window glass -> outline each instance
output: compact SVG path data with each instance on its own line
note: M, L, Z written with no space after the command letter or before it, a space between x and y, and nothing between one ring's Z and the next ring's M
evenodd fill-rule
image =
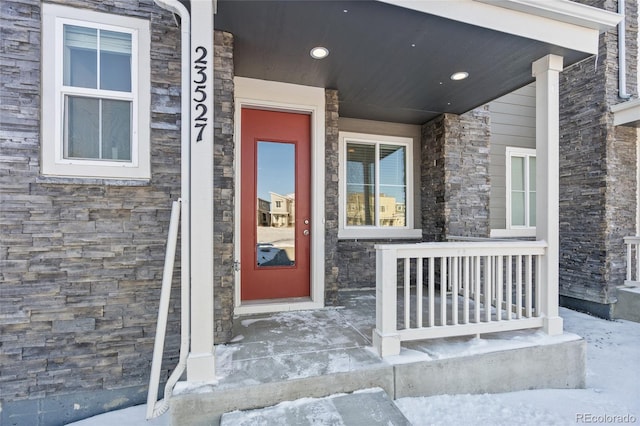
M521 148L523 149L513 149L507 151L507 160L510 167L509 183L510 193L510 203L508 207L508 212L510 220L510 226L515 227L535 227L536 223L536 159L534 150Z
M524 175L525 177L524 168L524 157L511 157L511 185L512 191L524 191Z
M406 178L405 174L406 154L406 147L394 145L380 145L380 158L379 167L380 183L379 190L380 212L380 226L405 226L406 220L403 207L406 202Z
M346 171L347 203L347 215L346 222L347 226L353 226L364 225L371 226L375 225L375 145L368 145L351 143L347 143L347 167Z
M65 158L83 158L88 159L99 158L99 126L100 116L99 111L100 107L100 103L99 99L73 96L67 96L65 104L65 124L64 129L65 151Z
M512 226L525 226L525 196L524 192L520 191L513 191L511 199L511 222Z
M131 131L131 102L125 101L105 100L85 97L67 96L65 104L65 124L64 128L65 158L92 159L130 161L132 156Z
M102 100L102 139L101 143L102 147L102 159L131 161L131 102L127 101L107 100Z
M536 157L532 156L528 156L529 162L529 226L534 227L536 226Z
M97 89L97 61L98 31L92 28L88 28L70 25L64 25L64 34L63 83L66 86L89 88Z
M132 101L109 99L97 92L83 96L65 95L64 158L90 159L95 160L132 161ZM64 33L63 84L67 86L94 89L98 89L97 84L99 78L100 82L99 89L131 93L132 69L132 35L127 33L64 24Z
M525 217L525 182L524 157L511 157L511 224L514 226L524 226L526 222Z
M406 176L407 148L403 145L397 145L377 143L357 143L347 142L346 147L346 157L347 161L346 170L346 226L406 227Z
M102 30L100 33L100 88L104 90L111 90L128 92L131 91L131 34Z

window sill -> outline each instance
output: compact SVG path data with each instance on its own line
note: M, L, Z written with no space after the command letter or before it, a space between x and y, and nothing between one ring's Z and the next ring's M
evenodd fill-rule
M490 232L490 238L506 238L529 237L536 237L536 228L519 228L521 229L515 228L517 229L492 229Z
M124 186L133 187L146 186L150 186L150 179L101 178L68 177L50 176L38 176L35 183L48 184L84 185Z
M381 239L422 239L422 229L387 229L371 228L369 229L340 229L338 232L338 239L346 240L349 239L368 239L372 240Z

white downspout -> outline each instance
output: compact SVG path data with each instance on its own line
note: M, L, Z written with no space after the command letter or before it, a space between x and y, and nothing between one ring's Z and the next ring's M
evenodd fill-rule
M191 22L189 13L185 6L177 0L154 0L158 6L180 16L181 20L181 196L182 200L181 231L181 340L178 364L167 381L162 402L158 408L147 407L147 419L161 415L169 409L169 401L175 385L182 375L186 368L190 339L190 269L191 259L190 246L191 242L190 223L191 191L190 168L191 147L190 138L190 61L190 38Z
M618 72L619 80L619 98L627 100L632 96L626 92L626 26L625 4L625 0L618 0L618 13L625 16L625 17L618 25L618 64L619 68Z

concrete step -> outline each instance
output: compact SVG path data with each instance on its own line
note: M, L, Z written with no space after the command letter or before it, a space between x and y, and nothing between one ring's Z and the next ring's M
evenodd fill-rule
M640 287L633 285L629 285L617 288L617 296L618 300L614 307L614 318L637 322L640 322Z
M221 419L221 426L285 425L290 426L324 425L345 426L402 426L411 424L382 389L371 389L348 394L342 394L321 398L304 398L293 401L287 401L271 407L246 411L236 411L224 414Z

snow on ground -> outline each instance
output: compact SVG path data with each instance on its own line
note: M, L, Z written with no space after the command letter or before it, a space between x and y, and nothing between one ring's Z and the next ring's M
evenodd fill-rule
M458 426L483 424L500 425L551 425L602 424L640 424L640 324L626 321L607 321L565 309L561 309L565 330L583 336L588 343L587 354L587 389L573 390L534 390L488 395L444 395L431 397L405 398L395 401L405 416L415 425L453 425ZM163 426L169 424L169 415L164 415L150 422L144 420L145 406L139 406L98 416L72 424L76 426L132 426L136 425Z
M481 424L504 425L571 425L588 423L629 424L640 424L640 324L626 321L607 321L565 309L561 309L561 315L565 321L565 330L583 336L587 342L587 389L573 390L533 390L490 395L446 395L431 397L397 399L396 404L414 425L474 425Z

